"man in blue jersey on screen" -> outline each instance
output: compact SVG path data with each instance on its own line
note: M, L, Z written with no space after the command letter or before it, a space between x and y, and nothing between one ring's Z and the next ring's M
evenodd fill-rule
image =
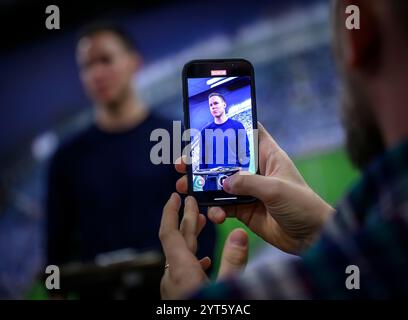
M219 93L213 92L208 96L209 108L214 121L201 130L200 172L207 173L214 170L214 174L210 174L206 175L206 180L203 189L205 191L222 189L222 179L220 180L221 175L224 176L229 173L224 171L229 168L232 174L239 169L247 170L250 163L250 156L248 136L242 123L233 119L229 118L226 112L227 108L227 103L225 97ZM222 173L216 171L220 171L224 169Z

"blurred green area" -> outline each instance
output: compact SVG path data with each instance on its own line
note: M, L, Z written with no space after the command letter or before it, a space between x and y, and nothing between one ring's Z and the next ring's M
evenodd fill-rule
M39 280L38 280L34 282L34 283L28 291L25 296L25 299L32 300L44 300L48 299L48 294L43 283Z
M304 156L300 157L295 160L295 164L309 185L324 199L333 205L337 202L356 179L358 178L359 174L351 165L344 150L340 149L337 150ZM228 219L224 224L217 226L217 230L218 240L216 246L216 253L213 260L214 264L214 275L218 269L222 250L227 235L235 228L240 227L249 230L240 222L234 219ZM31 288L25 297L28 299L47 299L47 293L42 283L38 281ZM250 258L264 245L264 241L248 230L250 236Z

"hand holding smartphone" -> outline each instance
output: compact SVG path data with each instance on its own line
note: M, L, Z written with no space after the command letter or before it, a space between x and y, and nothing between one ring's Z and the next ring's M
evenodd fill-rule
M229 194L223 190L223 183L226 178L241 171L253 174L257 173L258 165L258 149L256 136L254 131L257 127L254 69L248 61L240 59L229 59L225 60L195 60L186 64L183 69L183 86L185 126L189 133L191 152L191 157L187 167L189 186L189 194L196 198L200 206L218 206L254 202L255 198L248 196L238 196Z

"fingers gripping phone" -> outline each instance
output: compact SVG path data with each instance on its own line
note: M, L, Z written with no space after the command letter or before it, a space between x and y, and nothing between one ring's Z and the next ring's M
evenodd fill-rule
M239 172L257 173L258 164L256 131L257 127L254 69L250 62L240 59L232 59L220 60L194 60L184 65L182 77L183 82L184 116L185 129L188 130L188 140L190 153L187 162L189 194L196 198L200 206L219 206L254 202L255 198L248 196L239 196L229 194L223 190L223 183L227 177Z

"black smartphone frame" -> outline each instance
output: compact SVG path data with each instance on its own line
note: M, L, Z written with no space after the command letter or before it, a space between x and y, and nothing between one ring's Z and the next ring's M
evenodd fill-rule
M251 84L252 121L254 130L258 129L257 122L255 83L255 74L254 69L251 63L244 59L201 59L188 62L183 68L182 75L183 98L184 120L184 126L186 130L190 128L190 117L188 87L188 78L204 78L214 76L210 74L212 70L226 70L226 76L230 77L235 76L249 76ZM214 191L200 191L194 192L192 180L192 164L187 165L188 185L188 191L189 195L194 196L200 206L222 206L240 204L245 204L255 202L256 198L249 196L242 196L232 195L222 190ZM257 173L259 173L259 165L258 154L255 154ZM185 145L191 144L191 136ZM254 150L258 153L258 147Z

